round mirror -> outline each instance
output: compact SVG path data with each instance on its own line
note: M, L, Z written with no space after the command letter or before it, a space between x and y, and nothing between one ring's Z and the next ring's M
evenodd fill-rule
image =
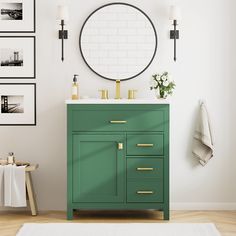
M101 7L92 12L83 24L80 34L80 50L84 60L91 70L95 72L98 75L109 80L128 80L136 77L146 70L151 63L156 53L157 45L157 36L155 28L151 20L143 11L132 5L124 3L111 3Z

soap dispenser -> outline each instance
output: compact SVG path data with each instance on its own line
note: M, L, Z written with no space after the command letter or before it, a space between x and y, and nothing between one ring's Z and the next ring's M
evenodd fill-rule
M73 79L72 90L72 100L76 100L79 99L79 86L77 80L77 76L79 75L75 74Z

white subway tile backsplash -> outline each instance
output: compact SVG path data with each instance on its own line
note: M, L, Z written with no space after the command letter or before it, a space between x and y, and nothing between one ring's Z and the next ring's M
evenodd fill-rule
M127 71L127 67L125 66L116 65L112 65L108 67L108 72L125 73Z
M118 35L111 35L107 36L107 41L103 41L106 42L113 43L111 42L116 43L126 43L127 41L127 37L126 36Z
M99 49L99 45L95 43L82 42L83 46L82 45L84 55L87 55L84 53L88 50L98 50Z
M110 50L108 54L108 56L112 58L113 57L120 58L127 57L127 51L125 50L123 51L119 50L115 51L117 50L112 51Z
M97 58L93 57L89 59L90 66L91 65L97 65L101 62L99 62L99 58Z
M118 30L115 28L100 28L99 30L99 34L102 35L108 35L106 36L113 35L117 35Z
M130 28L145 28L146 26L145 22L142 20L136 20L134 21L128 21L127 23L127 27Z
M105 65L109 65L107 66L112 65L116 65L118 63L118 59L116 58L107 58L103 57L105 58L99 58L99 62L102 66L104 64Z
M119 14L119 19L125 20L128 21L136 21L137 19L137 14L133 13L133 10L132 12L122 13Z
M112 28L126 28L127 26L127 21L126 21L122 19L118 19L120 20L112 21L108 21L107 23L107 27Z
M109 26L109 21L103 20L97 20L95 21L94 19L93 21L89 21L89 28L99 29L100 28L105 28Z
M103 42L105 43L99 44L99 47L97 47L101 50L113 50L111 51L117 50L119 45L114 43L109 43Z
M137 43L135 44L141 43L145 43L146 41L146 37L144 36L138 36L137 38L137 35L130 35L125 38L127 38L127 42L130 43Z
M94 65L95 70L100 73L102 74L106 74L108 71L109 67L105 65L104 65L96 64L98 65Z
M127 66L132 65L136 65L137 58L119 58L118 61L118 65L129 65Z
M104 21L114 21L119 19L118 13L108 12L106 13L101 14L100 19Z
M139 46L139 50L154 50L154 45L152 44L144 43L140 43Z
M125 36L132 35L136 35L137 31L137 29L135 28L119 28L118 31L118 35L127 35Z
M86 27L87 28L83 29L83 37L89 35L98 35L99 33L99 29L91 27L90 28Z
M128 50L126 51L134 50L138 49L139 45L130 43L121 43L118 45L118 49L121 50Z
M109 52L108 50L107 50L93 50L90 52L90 56L91 58L95 58L108 57L109 55L108 56Z

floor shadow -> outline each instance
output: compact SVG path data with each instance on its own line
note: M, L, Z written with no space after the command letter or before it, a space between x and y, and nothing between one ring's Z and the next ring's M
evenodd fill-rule
M121 220L123 221L144 220L148 221L149 220L163 220L163 213L159 211L149 210L143 210L145 211L139 210L130 210L124 211L118 210L114 211L108 210L104 211L99 211L85 210L87 211L81 210L77 211L76 209L74 216L74 219L88 220L93 221L100 221L98 220L107 221Z

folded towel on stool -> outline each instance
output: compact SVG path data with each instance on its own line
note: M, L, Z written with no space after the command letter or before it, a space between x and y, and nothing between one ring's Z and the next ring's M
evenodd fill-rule
M27 206L26 199L25 175L25 166L8 165L6 165L4 171L4 204L5 206L16 207L23 207Z
M0 206L3 206L4 204L4 166L0 165Z
M213 137L211 129L211 127L208 114L206 107L204 103L203 102L200 106L200 114L198 122L195 130L194 135L193 147L192 152L195 157L198 158L199 162L204 167L213 156L213 149L214 151L213 142Z

